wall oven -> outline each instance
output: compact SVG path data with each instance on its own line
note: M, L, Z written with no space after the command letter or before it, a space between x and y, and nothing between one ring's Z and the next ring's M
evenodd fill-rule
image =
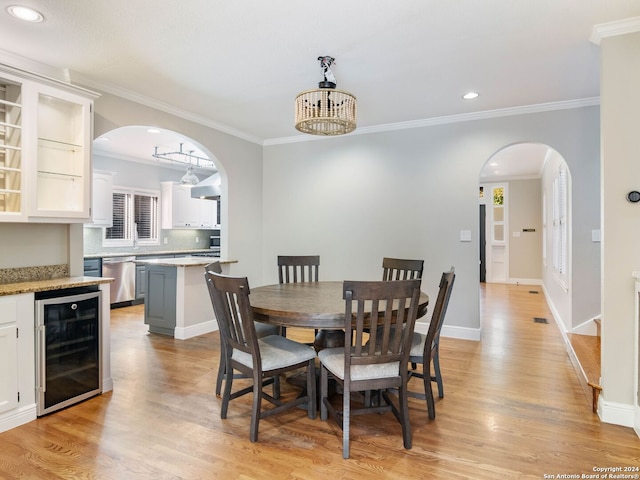
M95 286L36 293L36 381L37 415L41 416L63 408L102 392L101 382L100 315L101 293Z
M219 257L219 255L221 250L220 231L218 230L214 230L214 235L211 235L210 238L209 247L211 251L218 254Z

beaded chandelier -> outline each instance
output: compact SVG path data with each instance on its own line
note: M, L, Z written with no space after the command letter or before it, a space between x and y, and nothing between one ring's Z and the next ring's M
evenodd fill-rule
M356 129L357 106L355 96L348 92L336 89L336 83L335 78L330 68L335 59L329 56L322 56L318 58L321 65L323 76L323 81L319 82L318 89L304 91L298 94L295 101L295 128L301 132L310 134L327 136L347 134Z

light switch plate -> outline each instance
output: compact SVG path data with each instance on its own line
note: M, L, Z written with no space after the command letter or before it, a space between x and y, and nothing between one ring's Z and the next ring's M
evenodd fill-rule
M601 241L601 231L599 230L592 230L591 237L592 235L592 242L596 242L596 243Z
M460 241L463 242L471 242L471 231L469 230L461 230L460 233Z

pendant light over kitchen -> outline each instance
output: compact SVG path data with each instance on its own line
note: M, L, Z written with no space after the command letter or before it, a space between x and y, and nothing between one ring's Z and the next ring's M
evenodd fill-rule
M194 185L198 184L200 180L199 179L193 172L193 166L189 165L187 168L186 172L181 178L180 183L183 185Z
M180 183L184 185L196 185L200 181L193 171L194 166L205 168L215 168L214 163L208 158L194 155L194 150L187 152L183 151L183 143L179 143L179 151L172 151L160 152L157 145L152 155L154 158L187 165L186 172L180 180Z
M318 57L322 69L323 81L319 82L318 89L304 91L298 94L295 100L295 128L301 132L316 135L330 136L348 134L356 129L357 106L356 97L348 92L336 89L336 81L330 67L335 61L334 57L326 56Z

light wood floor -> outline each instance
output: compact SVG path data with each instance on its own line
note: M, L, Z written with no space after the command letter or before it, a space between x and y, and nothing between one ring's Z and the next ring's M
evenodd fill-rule
M445 385L445 398L436 402L437 419L428 421L424 404L416 399L409 400L414 448L403 450L399 425L390 414L356 417L352 422L351 460L342 460L341 434L335 424L307 418L305 411L295 411L261 421L259 442L253 445L248 438L250 398L232 401L227 421L219 419L220 400L213 394L218 358L218 335L210 334L184 341L146 333L140 306L112 311L112 371L114 391L0 434L0 479L48 479L324 479L402 478L411 479L542 479L545 475L592 474L594 467L639 466L640 441L631 428L602 424L592 412L565 349L562 338L542 295L528 293L537 287L489 285L480 293L484 334L481 342L442 338L441 362ZM533 323L533 317L547 317L549 324ZM293 396L296 390L287 385L283 392Z

